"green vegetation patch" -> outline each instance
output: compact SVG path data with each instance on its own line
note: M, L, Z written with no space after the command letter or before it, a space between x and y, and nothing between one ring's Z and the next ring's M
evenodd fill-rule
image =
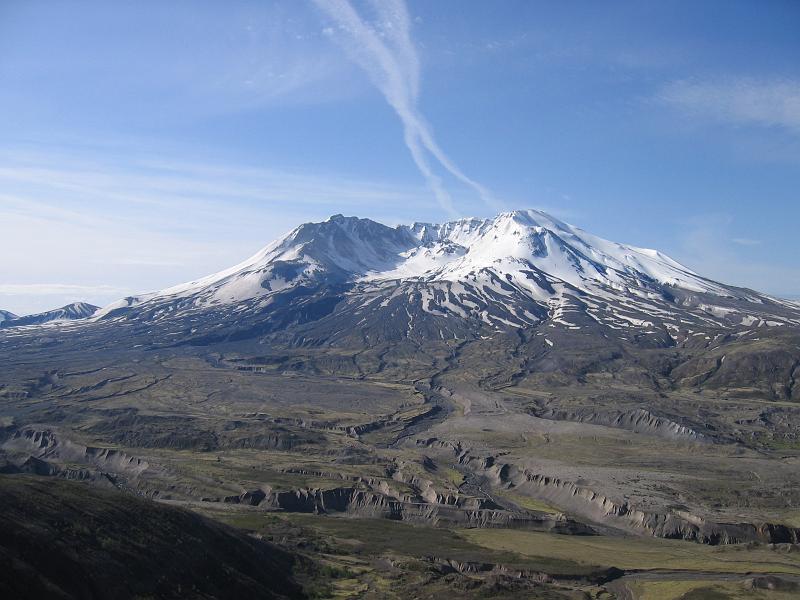
M790 553L780 553L763 546L750 547L742 545L720 546L711 546L680 541L651 538L640 538L593 536L589 537L561 535L538 532L515 530L474 529L461 532L464 537L474 543L494 550L512 552L527 556L571 560L577 563L617 567L623 569L668 569L730 573L766 572L800 574L800 556Z

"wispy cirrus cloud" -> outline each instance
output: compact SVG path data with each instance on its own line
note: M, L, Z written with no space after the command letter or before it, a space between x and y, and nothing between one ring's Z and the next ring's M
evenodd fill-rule
M800 269L794 263L782 264L775 260L770 240L761 241L751 238L732 236L736 221L733 215L721 213L691 215L681 221L679 232L674 239L675 247L667 249L673 257L702 275L728 284L746 287L784 298L800 295Z
M693 115L733 124L756 125L781 128L800 135L800 80L783 78L777 79L761 79L740 77L716 80L703 80L695 79L675 81L663 86L656 96L657 100Z
M354 67L335 53L326 52L327 41L319 30L315 10L293 2L208 3L193 8L191 16L179 3L153 3L146 10L134 3L113 5L99 0L87 0L79 7L23 3L2 12L3 59L0 63L0 77L3 81L0 108L29 128L46 124L59 129L72 120L82 121L89 106L92 114L102 115L104 122L125 129L133 123L161 123L170 124L282 106L312 105L341 100L361 91ZM68 20L70 27L58 26Z
M77 295L82 297L87 295L110 294L122 295L128 293L130 289L126 288L104 285L81 285L62 283L4 283L0 285L0 296L42 295L51 296Z
M757 246L761 244L761 240L754 239L748 238L742 238L738 237L730 239L732 242L741 246Z
M445 187L440 176L435 173L431 157L451 175L474 190L489 207L496 208L500 205L487 188L465 174L442 149L434 138L431 128L418 108L418 100L420 85L420 62L411 35L411 21L403 0L371 0L370 5L374 19L370 22L363 18L347 0L314 0L318 8L329 17L335 27L324 29L368 75L402 122L405 143L417 167L428 183L441 207L453 216L457 214L452 197Z

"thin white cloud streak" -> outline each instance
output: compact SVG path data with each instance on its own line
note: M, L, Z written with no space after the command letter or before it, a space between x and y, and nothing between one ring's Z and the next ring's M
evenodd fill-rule
M21 218L35 217L90 227L107 228L113 224L126 223L129 231L141 226L149 231L166 230L173 233L179 230L205 229L214 222L216 236L224 235L226 229L238 232L245 223L251 223L254 210L261 217L270 209L279 209L285 222L316 217L323 218L334 212L375 213L370 207L385 205L401 205L418 214L427 204L424 188L384 184L332 175L199 162L149 159L130 159L121 164L97 158L83 159L46 153L15 159L13 151L0 149L0 157L5 164L0 170L0 215L16 215ZM5 245L0 237L0 249Z
M39 296L46 295L50 296L77 295L106 295L108 294L119 295L129 294L130 290L126 288L104 285L93 286L58 283L45 283L15 284L0 284L0 296L38 295Z
M176 261L142 258L119 258L117 259L98 259L91 262L100 265L134 266L161 267L180 267L184 265L184 262Z
M732 216L727 214L706 214L692 216L681 223L680 233L677 237L675 247L667 250L673 257L702 275L727 284L736 285L753 289L779 297L795 296L800 294L800 268L792 264L781 264L765 261L754 252L751 244L741 244L735 240L757 241L747 238L734 238L730 235L734 220Z
M757 246L763 243L759 240L748 238L732 238L731 241L736 244L743 246Z
M499 205L487 188L466 175L446 154L437 143L428 125L417 106L419 91L420 71L418 55L410 36L410 21L407 9L402 0L372 0L370 4L376 17L374 24L367 24L347 0L314 0L316 6L336 24L339 35L333 35L334 39L341 44L351 59L365 71L401 120L404 131L404 140L415 164L428 183L441 207L451 215L458 215L451 196L445 188L441 178L435 173L426 153L430 154L451 175L473 189L488 206L496 210Z
M146 165L147 172L143 173L94 164L94 167L68 167L16 166L0 168L0 181L8 185L27 185L88 197L101 196L106 200L114 200L161 205L166 201L191 198L195 204L204 199L213 199L215 204L224 199L248 199L263 202L289 202L311 206L324 206L339 207L342 203L395 202L421 202L420 190L379 184L374 182L261 169L231 168L198 164Z
M735 124L752 124L787 129L796 134L800 134L800 81L789 79L761 80L750 78L731 79L711 81L685 80L673 82L663 87L656 96L658 100L694 115Z

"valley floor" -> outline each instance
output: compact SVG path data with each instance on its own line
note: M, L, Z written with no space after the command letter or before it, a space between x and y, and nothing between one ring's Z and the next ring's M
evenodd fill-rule
M796 408L792 403L681 389L656 392L613 373L596 373L565 382L530 378L488 386L480 363L462 353L427 378L348 372L340 365L354 359L331 352L275 359L248 353L200 353L172 350L157 353L85 358L79 353L58 360L9 357L0 382L0 470L3 478L37 477L145 500L151 505L188 510L233 527L244 540L268 541L307 568L293 576L308 597L365 598L472 598L769 599L782 600L800 595L800 450L787 434ZM48 519L46 502L39 513L34 495L27 519Z

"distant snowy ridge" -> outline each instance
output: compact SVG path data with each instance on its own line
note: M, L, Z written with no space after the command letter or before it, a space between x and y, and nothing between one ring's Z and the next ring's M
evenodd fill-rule
M17 315L8 311L2 310L0 310L0 323L17 318Z
M76 302L50 311L19 317L15 316L12 318L4 320L0 319L0 326L4 327L16 327L30 325L39 325L67 321L73 321L81 319L85 319L92 316L98 311L99 307L85 302Z

